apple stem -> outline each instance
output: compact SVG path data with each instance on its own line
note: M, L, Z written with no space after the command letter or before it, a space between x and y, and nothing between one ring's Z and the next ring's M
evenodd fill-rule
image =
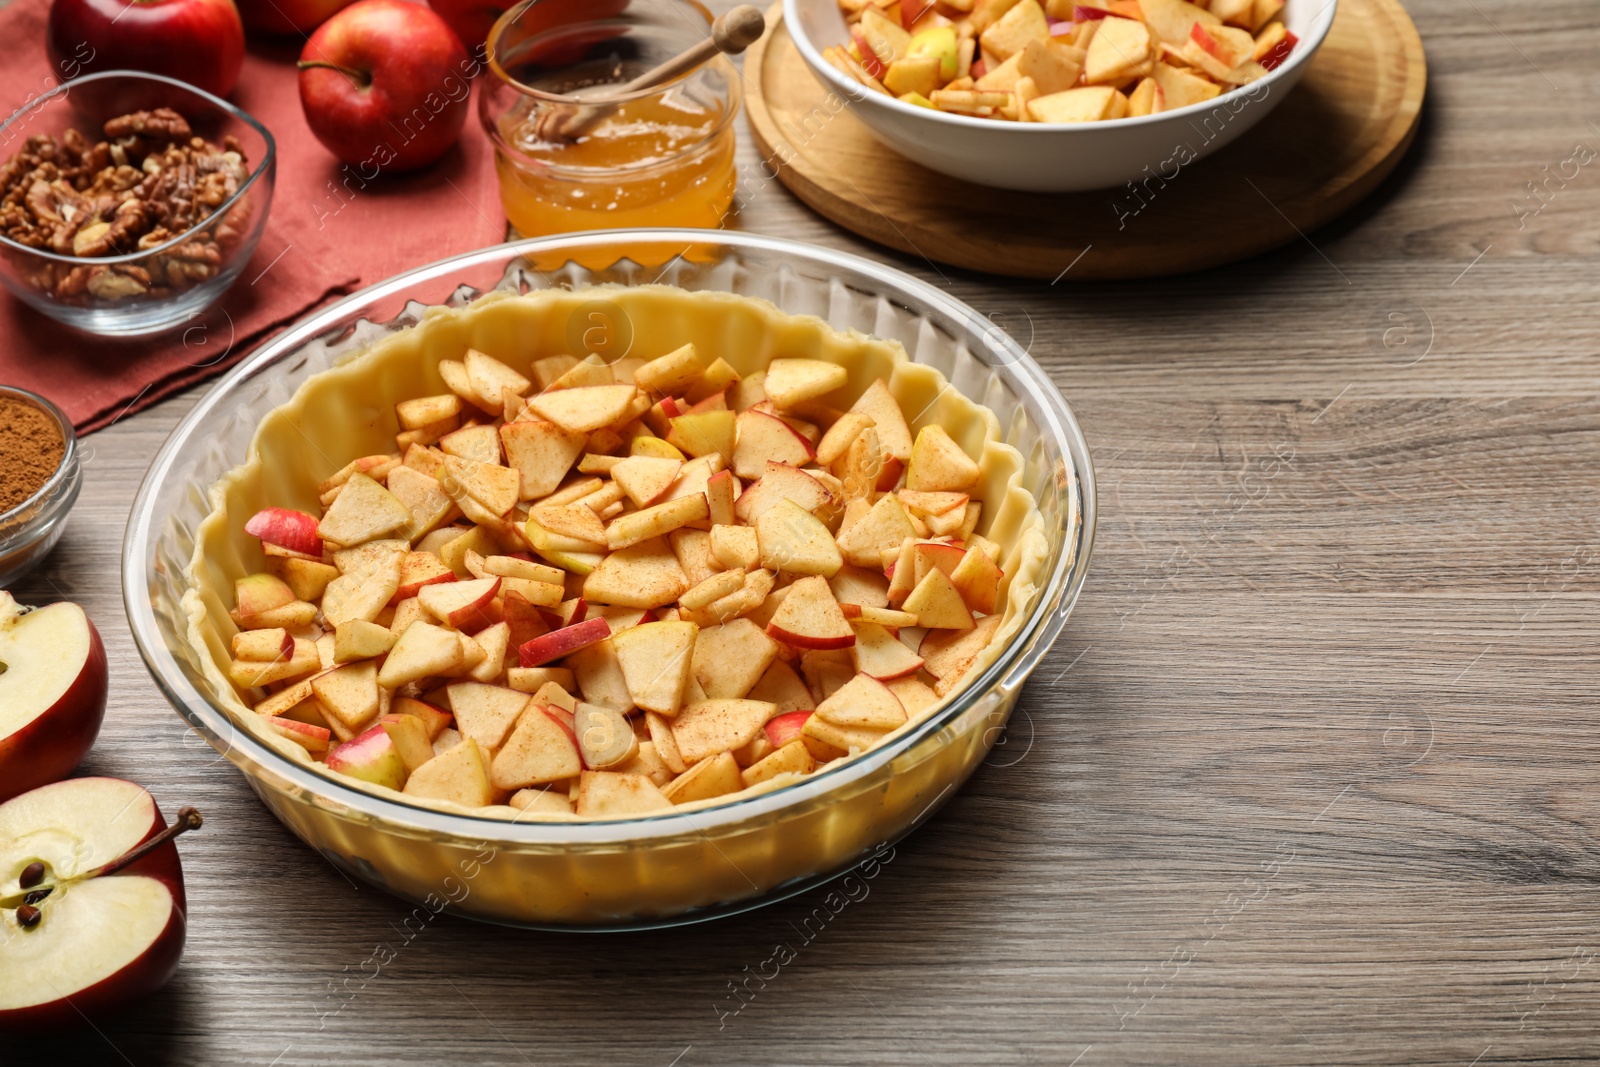
M301 60L296 63L299 70L314 69L329 69L337 71L345 75L352 80L358 88L365 89L370 87L372 80L369 73L321 60Z
M199 811L191 806L180 809L174 823L118 858L85 875L85 879L111 874L128 866L186 831L197 829L204 823Z

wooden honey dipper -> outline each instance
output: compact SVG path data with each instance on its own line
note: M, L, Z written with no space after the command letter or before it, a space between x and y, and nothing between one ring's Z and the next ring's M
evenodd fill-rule
M617 88L611 96L595 98L564 97L570 104L559 104L545 111L535 120L534 131L539 138L547 141L576 139L613 111L621 103L616 99L672 80L697 68L718 54L736 55L741 53L760 38L765 28L765 19L760 9L751 5L741 5L716 18L709 37Z

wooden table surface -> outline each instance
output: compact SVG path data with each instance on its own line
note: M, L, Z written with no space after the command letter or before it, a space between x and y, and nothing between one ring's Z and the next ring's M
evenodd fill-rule
M443 919L407 946L336 1015L330 991L397 934L406 905L348 881L274 822L237 773L190 733L153 687L127 633L117 578L125 515L148 460L196 392L87 438L85 486L63 543L18 594L83 602L104 633L112 665L112 710L85 770L141 780L170 812L188 802L206 812L205 830L182 841L190 903L188 952L172 985L124 1020L70 1041L0 1045L3 1063L727 1065L731 1064L1434 1064L1573 1063L1600 1059L1600 813L1596 606L1600 585L1600 285L1599 7L1585 0L1410 3L1432 63L1428 112L1409 162L1354 216L1276 254L1203 275L1129 284L1019 283L958 272L867 246L806 212L746 154L737 226L868 254L938 284L1014 332L1051 374L1084 422L1099 474L1101 517L1090 578L1066 633L1029 684L1003 747L810 944L796 933L820 892L709 925L625 936L546 935ZM782 940L799 954L736 1013L729 984L757 970Z

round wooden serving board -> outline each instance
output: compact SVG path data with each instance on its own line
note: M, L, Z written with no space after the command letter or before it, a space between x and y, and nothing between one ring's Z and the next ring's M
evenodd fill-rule
M939 174L898 156L847 111L828 123L802 122L816 107L829 114L827 92L805 65L775 5L768 18L772 28L745 59L750 122L758 147L780 180L804 202L835 223L886 246L955 266L1020 277L1076 280L1151 277L1232 263L1298 239L1341 214L1371 192L1399 161L1414 137L1425 90L1426 64L1417 30L1397 0L1342 0L1331 31L1301 82L1274 111L1232 145L1188 167L1142 204L1127 187L1083 193L1035 194L981 187ZM790 162L781 165L774 159L777 146Z

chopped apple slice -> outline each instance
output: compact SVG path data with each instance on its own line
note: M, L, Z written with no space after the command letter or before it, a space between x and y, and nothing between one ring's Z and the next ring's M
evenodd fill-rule
M584 771L581 775L575 801L575 813L582 817L599 818L644 814L672 807L672 803L650 779L642 775L602 771Z
M405 697L397 697L392 700L391 713L407 715L416 718L423 726L425 734L430 741L436 740L442 731L451 724L452 716L448 711L418 699Z
M944 572L947 576L951 575L960 563L965 552L963 547L937 541L920 541L914 542L912 555L913 569L912 581L914 585L921 582L930 570L937 569Z
M814 714L807 721L802 731L802 740L820 762L826 754L832 753L841 756L870 749L883 737L883 731L860 726L842 726ZM820 742L822 749L812 747L814 742Z
M558 787L520 789L508 799L507 804L523 815L542 814L573 814L573 806L564 786Z
M334 637L334 662L342 664L376 657L390 651L398 637L389 628L364 620L348 620L336 627Z
M611 640L607 639L588 646L572 654L566 662L573 671L578 688L587 702L601 705L625 712L633 707L632 697Z
M387 485L389 491L411 515L411 522L401 531L407 540L416 540L448 521L454 512L454 503L435 478L410 467L402 466L390 472Z
M470 347L462 358L470 386L477 395L486 398L501 397L506 388L519 395L527 392L533 384L529 379L518 373L503 362Z
M935 568L928 571L902 605L904 610L917 616L919 625L926 628L966 630L974 626L973 618L960 593L942 570Z
M700 629L694 641L693 672L704 693L711 698L744 698L777 659L777 644L758 626L747 619L736 619L729 622Z
M679 602L680 608L689 611L700 611L716 601L743 587L745 579L745 572L741 567L712 574L681 595Z
M706 411L677 416L670 419L667 441L688 455L696 457L717 456L725 463L731 461L737 434L735 413L728 411Z
M571 433L587 434L620 421L630 409L637 394L637 388L629 383L568 388L540 394L530 400L529 407L540 417Z
M951 581L971 610L985 614L992 614L997 607L999 584L1004 574L987 553L975 546L967 549L959 563L950 573Z
M672 531L707 518L709 512L705 494L694 495L664 502L618 518L606 527L607 543L612 550L624 549L650 539L662 537Z
M412 521L411 515L393 494L365 474L354 473L318 524L318 534L325 540L341 546L357 545L408 527Z
M245 525L245 532L260 539L265 543L272 544L312 557L321 557L323 550L322 538L318 531L319 520L304 512L270 506L257 512Z
M457 727L464 736L476 739L482 749L491 752L499 748L530 700L529 695L508 688L475 682L457 682L446 689Z
M302 639L294 639L294 654L288 657L268 662L241 660L233 660L229 666L229 677L234 684L247 689L298 678L321 668L321 660L314 642Z
M274 732L314 754L324 753L329 750L332 734L328 728L287 718L268 716L265 721Z
M391 690L408 682L417 681L427 677L446 674L458 667L463 660L463 649L455 632L419 620L410 624L402 633L378 673L378 685Z
M672 732L682 759L690 765L709 756L739 748L756 736L776 711L773 704L745 699L711 699L687 706L672 722Z
M852 604L861 607L888 607L887 579L879 571L851 566L845 566L829 580L830 587L841 605Z
M232 653L235 659L256 662L272 662L278 660L288 660L295 653L295 640L283 627L243 631L234 634L232 641ZM743 578L741 573L739 585Z
M464 510L468 509L462 495L470 497L494 516L504 516L516 505L520 494L520 474L516 468L451 455L446 457L444 471L439 480L446 493Z
M458 629L475 630L491 622L486 613L489 604L499 591L502 579L492 576L488 578L424 585L418 590L417 598L422 607L436 618Z
M520 473L519 496L525 500L538 499L548 495L556 489L583 451L587 438L586 434L570 431L551 422L528 420L505 423L500 427L499 433L508 466Z
M785 464L769 462L765 465L760 479L746 488L735 502L735 517L746 523L755 523L765 511L786 498L807 512L834 511L840 504L837 494L812 473Z
M297 557L268 557L268 565L271 573L286 583L300 601L314 602L321 599L328 583L338 576L337 568L319 561L302 559Z
M775 413L750 408L736 417L737 440L731 458L731 467L738 477L746 479L760 478L768 461L779 462L798 467L810 462L816 457L811 444L786 421Z
M905 646L899 639L883 627L875 624L857 622L855 626L857 641L850 651L855 668L860 674L882 681L886 681L914 675L924 666L922 659Z
M414 430L460 416L463 410L460 398L452 392L400 401L396 406L396 412L399 423L403 430Z
M797 647L811 649L846 649L855 643L856 635L844 616L825 579L819 576L810 576L799 579L794 583L767 627L770 636Z
M691 767L668 784L662 791L672 804L681 805L735 793L743 788L741 769L731 752L722 752Z
M924 669L939 680L934 690L940 697L951 691L972 664L992 641L1001 621L1001 615L989 615L977 621L972 629L948 631L930 630L922 640L917 653L924 658Z
M611 643L633 704L640 708L666 715L676 715L681 707L693 657L697 655L697 626L688 622L651 622L632 627L615 635ZM604 766L586 759L586 763L593 767Z
M801 739L804 725L809 718L814 714L814 710L799 710L776 715L766 723L765 732L775 751Z
M406 783L407 771L402 756L386 731L380 726L375 726L360 735L335 747L327 756L326 764L329 769L356 779L398 790Z
M258 615L290 604L297 599L289 585L277 577L264 573L256 573L235 581L235 604L237 613L244 616Z
M788 774L805 775L815 771L816 761L804 744L795 741L775 750L744 770L741 777L743 785L748 788Z
M473 424L456 430L443 436L438 443L439 449L447 456L488 464L499 464L501 460L501 448L497 432L492 425Z
M689 583L673 552L663 539L653 538L611 553L583 580L583 595L587 600L631 608L660 608L672 603L689 588Z
M842 528L836 540L844 561L863 568L881 568L890 553L898 552L906 538L915 538L915 531L901 504L892 494L882 497L860 520Z
M788 499L782 499L761 514L755 523L762 567L769 570L798 575L819 575L827 579L838 573L843 564L840 549L827 527L814 515Z
M529 703L522 712L513 730L493 759L490 778L497 789L515 789L567 780L579 774L583 768L578 743L573 731L546 706L535 701Z
M557 629L528 641L518 649L521 667L537 667L554 661L593 644L603 641L611 635L611 625L605 617L597 617Z
M612 467L610 473L613 480L637 507L645 508L661 499L677 480L683 468L682 460L644 456L633 456L621 460Z
M776 658L753 688L743 695L750 699L765 701L774 704L779 717L790 713L814 708L816 701L799 676L789 664Z
M474 739L466 737L461 742L439 754L413 772L406 782L404 792L408 795L455 803L465 807L482 807L493 802L493 792L483 754Z
M882 731L892 730L905 723L907 715L898 698L883 682L864 674L857 674L853 679L816 707L816 716L837 726Z
M608 770L617 768L630 761L638 754L638 740L625 716L620 712L603 706L580 702L574 717L574 726L584 767L595 770Z
M830 393L844 386L849 378L844 366L820 360L805 358L778 358L771 361L767 369L764 386L767 395L778 409L790 409L801 403Z
M423 586L456 581L457 577L454 571L432 552L406 552L400 559L399 576L397 588L391 599L395 603L417 595Z
M311 679L312 691L329 725L343 737L350 737L364 729L379 714L380 698L377 681L378 672L375 662L365 661L345 665Z
M421 720L413 716L391 713L380 717L378 727L386 732L403 762L408 774L433 758L432 743Z
M939 697L935 692L916 677L905 677L886 682L888 687L900 701L906 713L908 720L914 721L920 718L923 713L938 703Z
M679 394L685 387L698 380L707 368L707 361L699 355L694 344L688 343L664 355L649 361L635 371L634 378L639 387L664 395Z
M964 490L975 484L981 473L978 466L949 436L942 426L930 424L918 432L907 474L907 488L916 491L957 491Z

